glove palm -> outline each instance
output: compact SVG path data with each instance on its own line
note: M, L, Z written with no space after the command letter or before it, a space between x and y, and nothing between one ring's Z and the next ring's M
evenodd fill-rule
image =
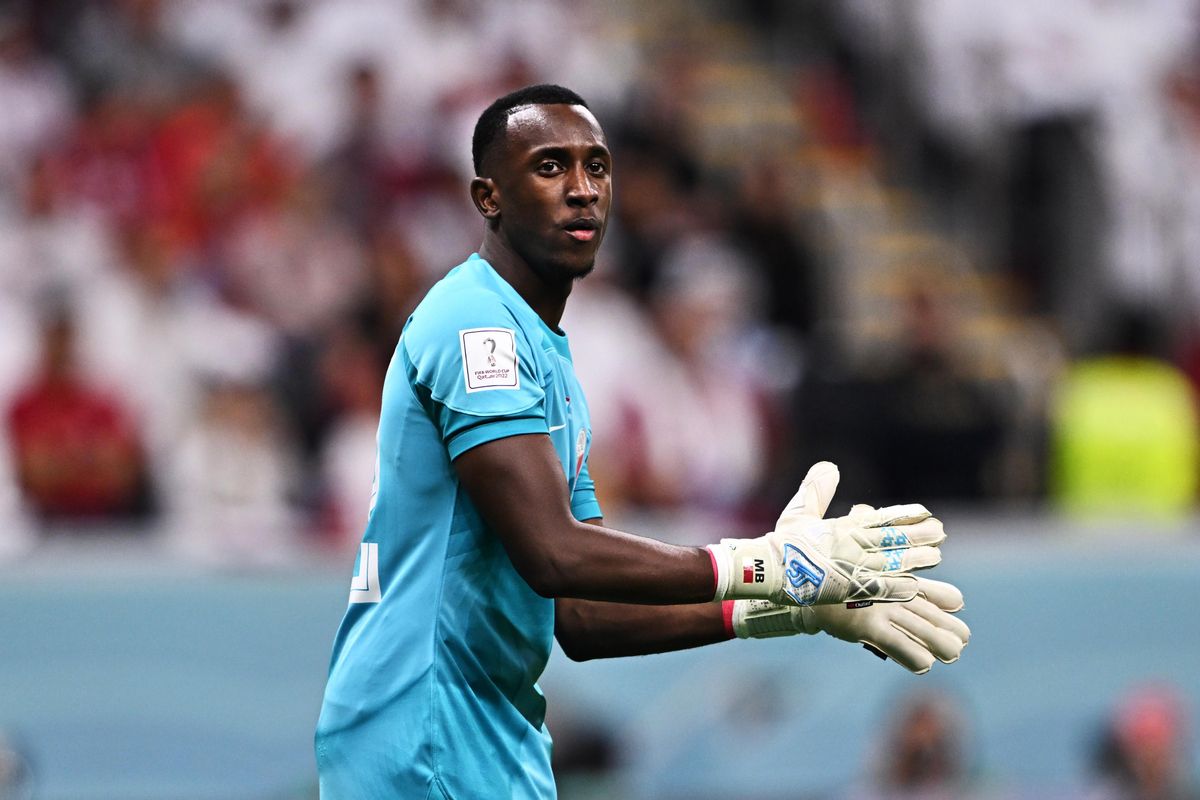
M872 604L864 607L848 607L844 605L825 605L806 607L781 606L765 601L739 601L735 604L733 623L736 635L742 638L765 638L802 633L813 634L822 631L840 640L865 644L917 674L923 674L930 669L935 659L947 664L957 660L971 637L968 626L952 614L963 607L962 593L950 584L917 577L918 595L908 602Z

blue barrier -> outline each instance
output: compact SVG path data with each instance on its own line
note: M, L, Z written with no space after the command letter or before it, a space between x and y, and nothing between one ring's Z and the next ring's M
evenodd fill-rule
M976 766L997 786L1073 787L1082 784L1091 734L1124 690L1150 678L1177 686L1193 724L1200 695L1200 617L1193 606L1200 581L1200 545L1195 536L1165 537L1132 545L1126 536L1046 535L1046 520L1021 525L1020 535L994 535L1012 525L983 524L948 543L946 564L934 574L963 587L973 639L960 663L916 678L851 646L822 637L735 643L661 656L576 664L556 652L543 680L553 723L594 725L611 732L622 747L621 779L631 797L746 797L795 792L795 773L817 794L860 776L890 710L916 689L937 687L963 702ZM310 744L332 637L345 603L351 565L270 573L221 574L150 557L103 557L103 548L60 545L0 570L0 729L15 739L34 761L39 799L312 797L315 780Z

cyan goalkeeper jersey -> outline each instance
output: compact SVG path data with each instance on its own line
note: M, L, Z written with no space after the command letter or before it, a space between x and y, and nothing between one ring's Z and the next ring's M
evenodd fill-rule
M551 329L486 261L474 254L434 286L406 323L385 379L372 507L353 576L348 608L336 636L328 680L314 742L323 800L360 800L406 798L555 798L543 696L536 683L553 645L554 602L535 593L513 567L499 539L483 521L458 481L451 461L472 447L515 434L548 434L559 457L576 519L601 517L587 468L590 428L587 406L574 372L566 336Z

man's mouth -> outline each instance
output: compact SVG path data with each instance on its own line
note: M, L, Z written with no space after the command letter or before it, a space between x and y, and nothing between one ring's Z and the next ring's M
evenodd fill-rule
M600 226L598 221L593 218L581 218L566 224L563 227L567 234L578 241L585 242L593 240L598 233Z

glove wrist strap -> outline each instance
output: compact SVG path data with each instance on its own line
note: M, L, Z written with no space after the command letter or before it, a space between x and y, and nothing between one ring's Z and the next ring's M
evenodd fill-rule
M781 584L781 567L772 556L765 538L752 539L724 539L707 547L713 559L716 578L715 600L773 598L778 594Z
M732 570L729 555L724 549L722 544L711 544L706 546L712 561L714 572L715 589L713 600L718 602L729 599L729 591L730 577Z

